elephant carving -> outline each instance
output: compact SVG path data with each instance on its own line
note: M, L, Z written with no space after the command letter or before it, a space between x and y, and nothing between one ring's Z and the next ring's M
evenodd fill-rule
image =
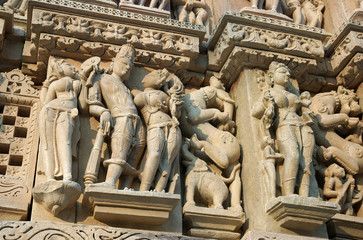
M199 158L195 157L192 161L183 161L183 164L187 167L186 180L186 202L184 206L192 205L196 205L195 200L199 201L208 205L209 208L223 209L222 203L228 198L229 191L226 185L231 183L235 178L236 171L240 168L240 163L236 164L228 178L222 176L209 170L207 163ZM193 155L187 148L189 144L184 143L182 150L184 159L189 159L184 155L189 154Z

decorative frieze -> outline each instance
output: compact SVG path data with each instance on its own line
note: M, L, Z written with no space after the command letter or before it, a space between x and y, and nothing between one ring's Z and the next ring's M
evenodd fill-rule
M267 65L274 60L281 61L288 65L292 71L292 75L303 79L302 75L309 73L319 73L327 71L327 66L324 61L324 47L323 42L329 35L322 29L271 18L243 13L238 13L226 12L219 21L208 43L209 55L209 64L208 69L216 72L215 74L225 81L226 86L230 86L244 67L255 67L266 68Z
M38 99L39 91L33 88L30 78L22 74L20 70L14 70L0 75L0 84L1 82L0 93L0 155L0 211L6 214L0 214L0 220L25 220L28 213L28 209L31 201L33 182L35 170L38 142L38 136L37 119L39 111L39 104Z
M126 229L103 226L96 226L76 224L64 224L48 222L18 222L4 221L0 223L0 234L6 239L22 240L29 239L37 239L42 240L55 238L58 239L94 240L101 239L123 239L127 240L138 239L143 239L147 240L158 239L183 240L194 239L186 236L175 235L171 234L161 234L142 231L130 231L130 229Z
M199 53L199 45L205 35L205 27L163 18L128 12L79 2L67 1L39 1L35 0L29 2L29 17L27 34L30 41L26 43L24 51L23 71L39 80L44 77L48 59L50 55L70 56L75 59L84 60L88 57L99 56L104 60L108 60L115 56L115 53L120 46L127 43L131 44L137 49L138 53L136 64L152 67L168 68L173 71L185 69L195 60ZM80 13L83 17L75 15Z

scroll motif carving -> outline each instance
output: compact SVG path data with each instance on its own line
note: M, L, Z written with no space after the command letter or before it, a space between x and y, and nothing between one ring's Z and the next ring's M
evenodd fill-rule
M18 69L15 69L11 71L6 73L2 73L0 76L0 84L1 82L0 91L3 92L7 92L12 94L29 95L27 96L37 97L39 96L39 92L37 89L33 88L34 83L31 80L31 78L25 75Z
M41 224L37 222L15 222L3 221L0 225L0 234L6 239L11 239L16 240L25 238L28 239L34 238L35 239L48 239L52 238L63 239L79 239L84 240L95 239L122 239L126 240L130 239L143 239L147 240L156 239L187 240L192 238L168 234L159 234L136 232L130 232L129 230L117 228L108 227L67 224L56 224L49 222L42 222Z
M99 6L96 6L92 4L82 3L75 1L43 0L37 0L32 2L32 6L44 3L59 6L59 5L70 8L80 10L84 10L97 15L118 17L130 19L128 22L135 20L136 21L152 22L159 23L172 27L177 27L183 29L187 29L201 31L205 30L204 26L200 25L195 25L188 22L180 22L175 20L146 15L135 13L123 11L116 9Z
M288 33L274 31L246 26L240 24L228 23L226 28L216 44L214 51L215 57L220 61L224 61L227 48L232 48L231 42L239 46L250 47L252 43L255 48L264 48L286 53L295 52L300 54L300 56L309 57L313 56L321 59L324 55L323 45L321 41L309 38L299 36ZM224 55L220 54L224 53Z
M25 194L29 191L27 187L22 184L23 183L13 179L0 178L0 195L7 197L18 197Z
M46 12L39 12L39 17L35 23L33 23L34 28L42 28L49 33L59 34L64 36L75 37L79 39L91 39L94 41L98 41L117 44L131 43L137 47L156 50L174 54L191 56L195 57L198 53L198 43L195 38L175 34L173 36L174 48L170 48L170 42L166 41L168 34L161 31L153 31L146 29L139 28L128 25L124 25L113 23L109 23L86 19L87 18L74 17L57 14L53 14Z
M45 75L48 59L52 51L60 55L64 54L63 49L67 52L72 52L78 55L99 56L103 59L110 60L116 55L120 48L119 46L97 42L89 42L82 40L55 35L45 34L40 34L39 45L38 61L35 72L33 72L30 67L29 69L33 74L39 77ZM159 53L152 51L137 49L136 58L136 62L143 65L159 67L164 67L173 70L187 68L190 63L190 57L179 56L168 54Z

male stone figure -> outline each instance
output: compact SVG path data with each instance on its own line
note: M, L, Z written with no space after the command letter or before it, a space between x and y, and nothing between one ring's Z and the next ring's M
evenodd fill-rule
M105 112L105 108L102 105L102 98L111 114L113 122L113 130L111 133L111 148L112 152L111 159L105 160L103 164L108 167L105 183L96 184L103 187L114 188L117 180L124 169L130 175L136 175L139 173L125 161L130 160L135 168L144 147L144 130L139 117L130 92L124 84L129 78L135 56L135 50L132 45L126 44L121 47L119 52L113 60L111 74L106 74L98 75L99 79L94 80L92 86L89 90L88 97L90 100L89 111L92 115L101 116L101 125L103 126L107 120L103 119L101 112ZM137 144L132 145L133 142Z

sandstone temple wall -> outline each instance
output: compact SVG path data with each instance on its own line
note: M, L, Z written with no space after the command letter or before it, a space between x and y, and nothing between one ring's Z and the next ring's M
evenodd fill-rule
M0 239L320 239L363 239L363 0L55 0L0 0Z

